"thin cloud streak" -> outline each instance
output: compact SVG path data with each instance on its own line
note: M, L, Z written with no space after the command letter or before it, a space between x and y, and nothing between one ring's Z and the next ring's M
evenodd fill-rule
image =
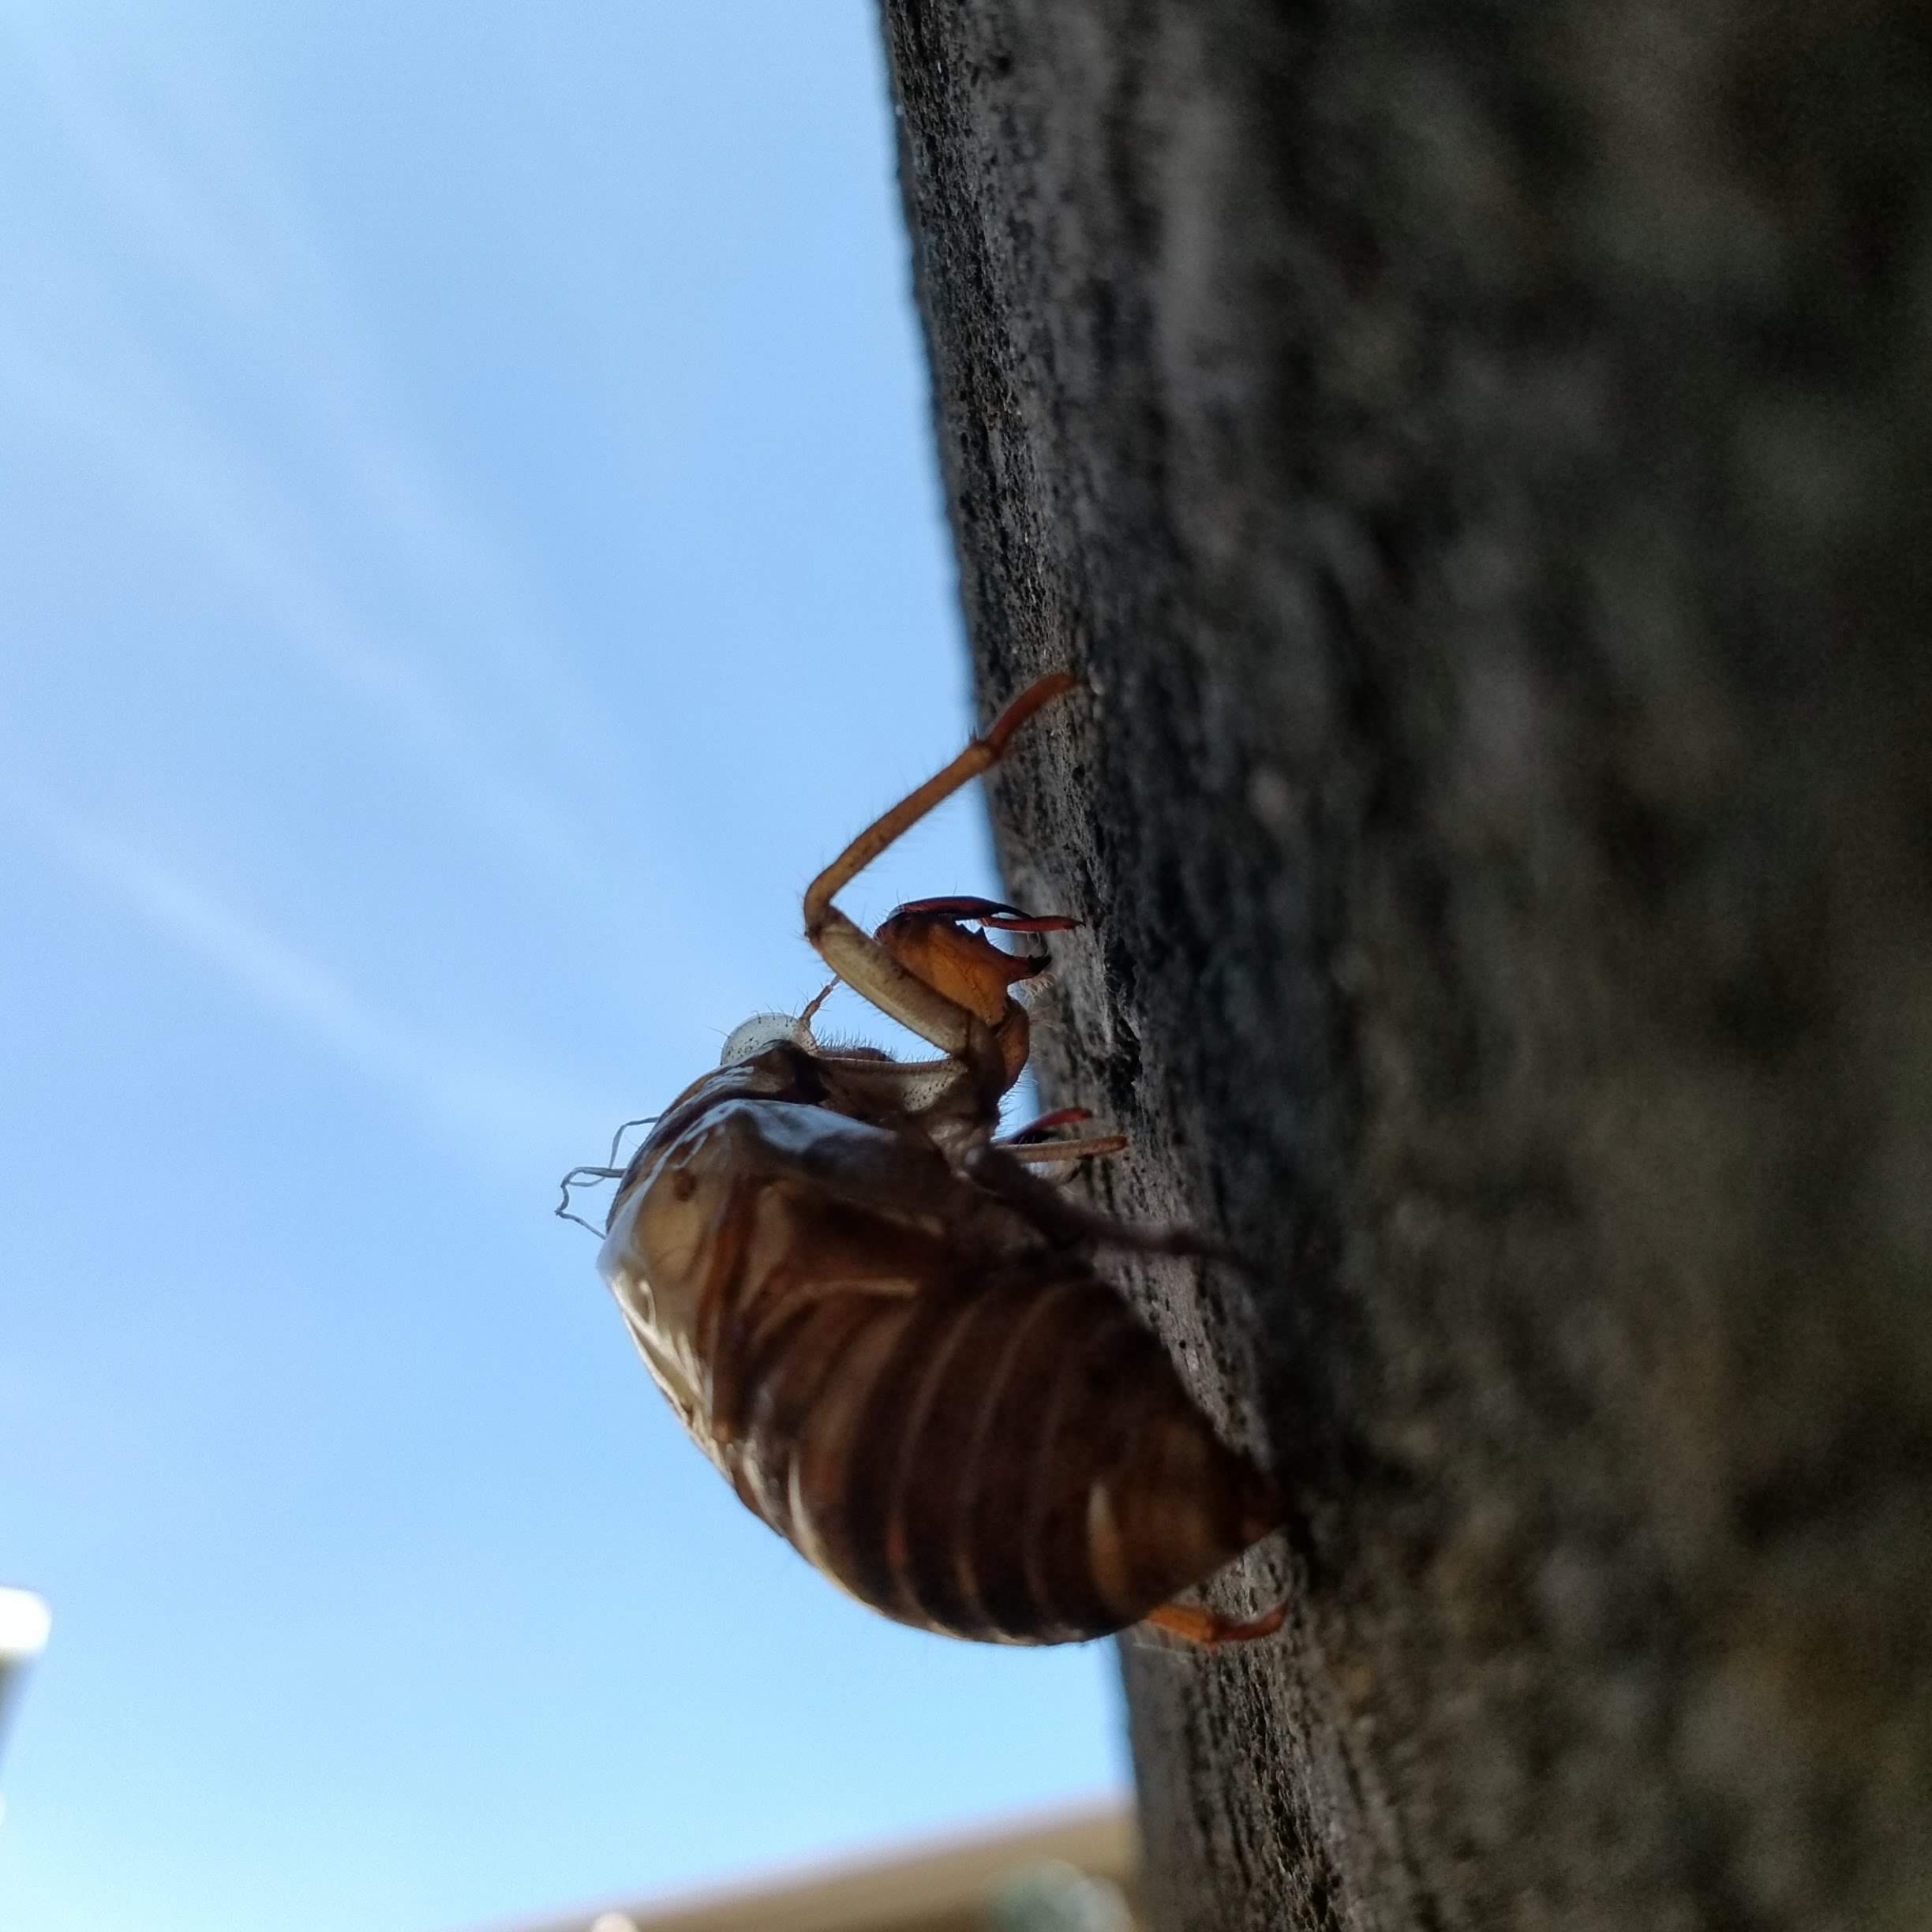
M330 545L324 519L275 489L271 468L219 432L144 347L100 320L112 305L106 286L77 277L65 235L37 261L21 259L28 237L16 237L15 275L1 304L17 318L0 369L17 410L90 448L126 492L202 545L261 607L284 642L425 758L431 772L542 869L583 891L596 885L556 790L584 792L593 820L608 823L613 803L601 781L623 766L609 729L496 535L485 533L418 440L407 434L335 275L264 143L250 136L219 45L204 34L185 83L170 47L148 48L148 129L49 42L18 46L103 214L159 274L194 294L231 359L238 345L275 376L277 400L314 454L305 474L333 479L341 534ZM540 790L506 775L504 754L459 720L456 698L421 660L372 642L339 586L370 578L367 561L332 569L328 551L373 542L417 593L440 632L466 640L462 671L493 670L500 737L527 755L534 728L549 744L554 769ZM157 80L161 95L191 85L199 157L152 111Z
M111 373L97 367L91 381L0 331L0 385L20 418L36 418L67 444L90 447L134 500L200 545L257 605L276 632L331 683L410 747L410 771L430 773L465 804L493 839L506 839L545 876L560 876L578 889L595 889L598 873L576 856L585 842L564 811L514 781L458 720L454 706L421 668L370 642L341 602L293 507L279 501L269 474L195 418L156 370L129 352Z
M585 1121L622 1118L620 1103L541 1080L492 1058L461 1051L377 1008L337 975L206 886L119 833L92 826L58 805L9 788L0 795L0 819L85 880L170 945L202 961L233 991L385 1094L439 1143L484 1170L489 1178L527 1185L532 1173L581 1137Z
M492 656L520 680L520 693L572 721L590 694L564 688L552 617L540 612L526 574L514 567L501 531L483 529L449 476L419 439L399 432L405 416L339 268L330 260L315 222L249 111L246 75L228 59L228 47L204 28L186 46L178 19L163 37L123 43L132 84L110 92L53 38L23 49L70 154L96 185L101 211L159 275L193 291L208 309L221 312L262 359L284 365L282 401L304 420L358 500L444 601L453 596L489 622ZM137 94L148 125L136 125Z

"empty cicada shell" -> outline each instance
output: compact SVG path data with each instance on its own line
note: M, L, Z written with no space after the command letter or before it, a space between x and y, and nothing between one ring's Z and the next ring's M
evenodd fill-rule
M761 1016L730 1036L721 1065L675 1099L620 1176L599 1263L650 1369L692 1436L750 1508L838 1586L893 1619L958 1637L1029 1645L1089 1639L1148 1619L1205 1642L1277 1628L1282 1610L1246 1624L1173 1603L1282 1521L1275 1483L1216 1436L1157 1341L1088 1260L1096 1244L1198 1253L1208 1245L1180 1232L1131 1229L1073 1204L1032 1168L1118 1151L1118 1137L1066 1136L1084 1114L1069 1111L997 1140L999 1103L1027 1061L1028 1016L1011 989L1046 964L994 946L986 929L1039 934L1076 923L976 899L937 899L904 904L868 936L833 904L834 894L919 818L1001 757L1020 725L1075 682L1063 672L1035 683L955 761L861 834L805 893L806 935L840 979L938 1049L941 1058L908 1064L871 1050L821 1046L804 1017Z

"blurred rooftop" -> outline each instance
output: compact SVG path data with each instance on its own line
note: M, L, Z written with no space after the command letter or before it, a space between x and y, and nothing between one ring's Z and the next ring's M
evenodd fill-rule
M1136 1932L1135 1890L1137 1848L1130 1807L1122 1804L1061 1814L990 1832L942 1840L891 1855L818 1867L761 1883L667 1901L623 1903L501 1929L501 1932Z

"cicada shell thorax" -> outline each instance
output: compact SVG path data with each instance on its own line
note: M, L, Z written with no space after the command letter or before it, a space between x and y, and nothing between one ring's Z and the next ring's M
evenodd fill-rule
M826 1071L782 1046L697 1083L660 1122L621 1184L600 1264L649 1365L695 1440L757 1514L849 1593L899 1621L964 1637L1025 1644L1077 1640L1121 1629L1224 1565L1281 1520L1273 1485L1214 1435L1156 1340L1079 1253L1050 1246L1022 1216L977 1188L918 1134L847 1116L827 1106Z

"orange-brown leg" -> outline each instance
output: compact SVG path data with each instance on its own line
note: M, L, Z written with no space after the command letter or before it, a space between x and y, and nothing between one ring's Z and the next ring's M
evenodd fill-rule
M1220 1262L1250 1274L1260 1272L1256 1263L1210 1237L1187 1227L1138 1225L1121 1222L1107 1214L1066 1200L1055 1188L1020 1165L1023 1159L1039 1158L1039 1148L1054 1147L1050 1141L1028 1148L992 1144L967 1158L967 1170L974 1180L1027 1216L1040 1232L1057 1244L1075 1246L1095 1245L1142 1252L1201 1258ZM1066 1159L1064 1148L1054 1151Z
M1013 1159L1033 1166L1051 1166L1113 1155L1124 1151L1129 1144L1127 1136L1118 1134L1088 1136L1062 1141L1043 1141L1017 1145L1004 1141L994 1143Z
M1289 1607L1289 1599L1285 1598L1260 1616L1247 1620L1231 1619L1208 1608L1170 1603L1150 1612L1142 1621L1211 1650L1224 1644L1256 1641L1274 1634L1282 1627Z
M1091 1118L1091 1110L1071 1106L1050 1113L993 1143L1013 1159L1029 1164L1057 1165L1113 1155L1124 1151L1129 1144L1127 1136L1118 1133L1084 1136L1056 1140L1050 1136L1059 1128L1082 1124Z
M952 901L910 902L895 909L872 934L874 942L934 991L975 1014L988 1026L996 1028L1009 1017L1011 987L1047 971L1050 963L1044 953L1028 955L1009 953L994 945L983 931L968 931L961 919L990 925L975 912L945 910ZM1005 923L1000 930L1040 932L1073 929L1079 923L1067 917L1017 915L1025 924Z
M948 920L976 923L990 929L1029 934L1076 930L1080 922L1066 915L1031 914L1006 904L972 897L954 895L904 902L895 909L892 917L904 915L936 915Z
M855 923L833 902L836 893L928 812L1001 759L1015 733L1046 704L1077 687L1073 674L1058 671L1037 681L1009 703L983 736L975 739L957 758L863 831L807 888L803 903L807 938L834 972L865 998L947 1054L983 1069L997 1091L1004 1077L999 1050L987 1023L969 1008L930 985Z

